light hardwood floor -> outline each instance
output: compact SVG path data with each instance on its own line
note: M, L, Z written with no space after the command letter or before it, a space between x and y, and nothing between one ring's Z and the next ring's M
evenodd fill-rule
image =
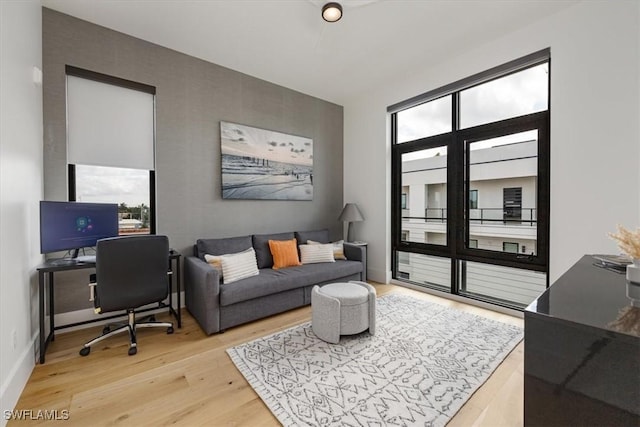
M77 354L83 343L102 332L100 326L58 335L48 348L45 365L36 365L17 405L16 410L69 410L69 420L55 422L64 425L91 425L154 426L174 424L184 426L268 426L280 425L233 364L225 352L227 348L310 320L311 310L308 306L231 329L222 334L206 336L187 311L183 309L183 327L170 336L162 329L144 329L139 332L137 356L127 356L128 340L124 334L104 341L93 348L89 356L83 358ZM469 426L521 426L523 422L523 345L522 341L449 423L448 427ZM374 283L379 296L390 293L404 293L507 323L523 326L522 319L433 296L401 287ZM10 421L8 426L46 424L52 422L37 421ZM163 314L158 319L169 318Z

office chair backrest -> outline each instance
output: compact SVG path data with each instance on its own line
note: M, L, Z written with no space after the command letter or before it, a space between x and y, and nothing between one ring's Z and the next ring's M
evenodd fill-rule
M97 303L103 312L110 311L132 309L148 304L164 300L168 294L169 245L167 236L147 235L145 236L133 236L102 239L97 242L96 255L96 293Z

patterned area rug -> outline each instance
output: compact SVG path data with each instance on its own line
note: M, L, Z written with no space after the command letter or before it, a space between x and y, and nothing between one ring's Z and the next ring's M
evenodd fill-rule
M284 426L317 426L338 425L345 426L394 425L444 426L469 398L487 379L495 369L524 336L521 328L403 295L389 295L378 298L376 336L367 333L342 337L338 345L328 344L316 337L307 323L228 349L228 353L237 367L273 413Z

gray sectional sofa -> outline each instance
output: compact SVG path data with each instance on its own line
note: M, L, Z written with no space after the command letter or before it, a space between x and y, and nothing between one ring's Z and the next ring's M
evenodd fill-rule
M366 280L366 248L344 242L344 254L348 260L337 260L333 263L308 264L276 270L272 270L273 260L269 247L268 240L288 240L296 238L298 244L304 244L309 240L324 243L330 243L328 230L255 235L216 239L198 239L194 248L194 255L185 257L184 265L185 303L188 310L196 319L204 331L209 334L223 331L228 328L302 306L310 304L312 286L352 280ZM241 252L253 246L260 274L227 284L222 283L219 272L204 260L204 254L219 255Z

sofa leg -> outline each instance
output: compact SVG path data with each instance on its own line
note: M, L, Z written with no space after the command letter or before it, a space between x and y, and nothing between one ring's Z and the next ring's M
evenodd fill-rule
M225 330L221 330L217 333L220 334L224 334L225 332Z

